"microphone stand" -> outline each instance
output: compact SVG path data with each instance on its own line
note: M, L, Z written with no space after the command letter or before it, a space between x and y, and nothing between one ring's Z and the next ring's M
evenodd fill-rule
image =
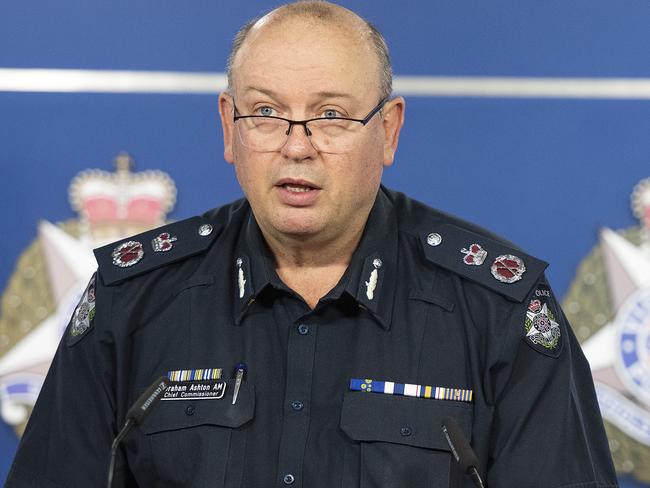
M108 475L107 488L112 488L112 486L114 471L116 455L119 444L130 430L133 425L134 425L134 421L130 418L128 418L124 425L114 440L111 447L109 468Z

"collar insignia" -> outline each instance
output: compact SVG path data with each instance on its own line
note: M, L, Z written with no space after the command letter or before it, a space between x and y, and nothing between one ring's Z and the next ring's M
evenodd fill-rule
M369 300L373 300L374 296L374 292L377 286L378 280L378 270L382 265L382 261L379 259L373 259L373 266L374 268L371 273L368 281L365 282L366 288L366 295Z
M240 299L244 297L245 291L245 287L246 281L244 277L244 273L242 267L243 261L241 258L237 258L236 263L236 265L238 269L238 279L239 297Z

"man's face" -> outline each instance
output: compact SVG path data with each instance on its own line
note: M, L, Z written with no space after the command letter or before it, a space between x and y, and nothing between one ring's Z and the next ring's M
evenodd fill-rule
M403 99L397 99L391 102L363 128L360 123L353 144L345 152L333 154L321 152L315 149L302 126L293 126L285 145L273 152L254 151L243 145L236 128L243 121L233 122L233 102L241 115L272 115L297 120L319 117L334 109L339 116L361 119L380 101L377 61L374 53L350 28L293 18L273 24L254 28L239 52L234 64L233 97L221 94L220 109L224 131L225 159L234 165L239 182L263 231L280 239L289 236L299 239L317 237L318 242L327 242L361 228L374 201L384 166L391 165L403 116Z

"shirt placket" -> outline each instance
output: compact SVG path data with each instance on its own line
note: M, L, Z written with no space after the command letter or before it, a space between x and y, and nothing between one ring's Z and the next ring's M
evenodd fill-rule
M313 314L307 312L296 320L286 317L291 324L289 329L287 353L286 385L284 398L282 434L280 444L278 471L278 485L282 487L304 487L302 472L311 413L312 382L317 333L317 325L313 319ZM295 317L295 313L290 316Z

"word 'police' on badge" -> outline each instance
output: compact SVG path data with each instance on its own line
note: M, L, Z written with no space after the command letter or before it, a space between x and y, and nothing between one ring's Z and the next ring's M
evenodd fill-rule
M226 382L219 380L214 381L209 380L205 381L173 382L165 391L161 401L178 400L199 400L220 399L224 397L226 390Z

